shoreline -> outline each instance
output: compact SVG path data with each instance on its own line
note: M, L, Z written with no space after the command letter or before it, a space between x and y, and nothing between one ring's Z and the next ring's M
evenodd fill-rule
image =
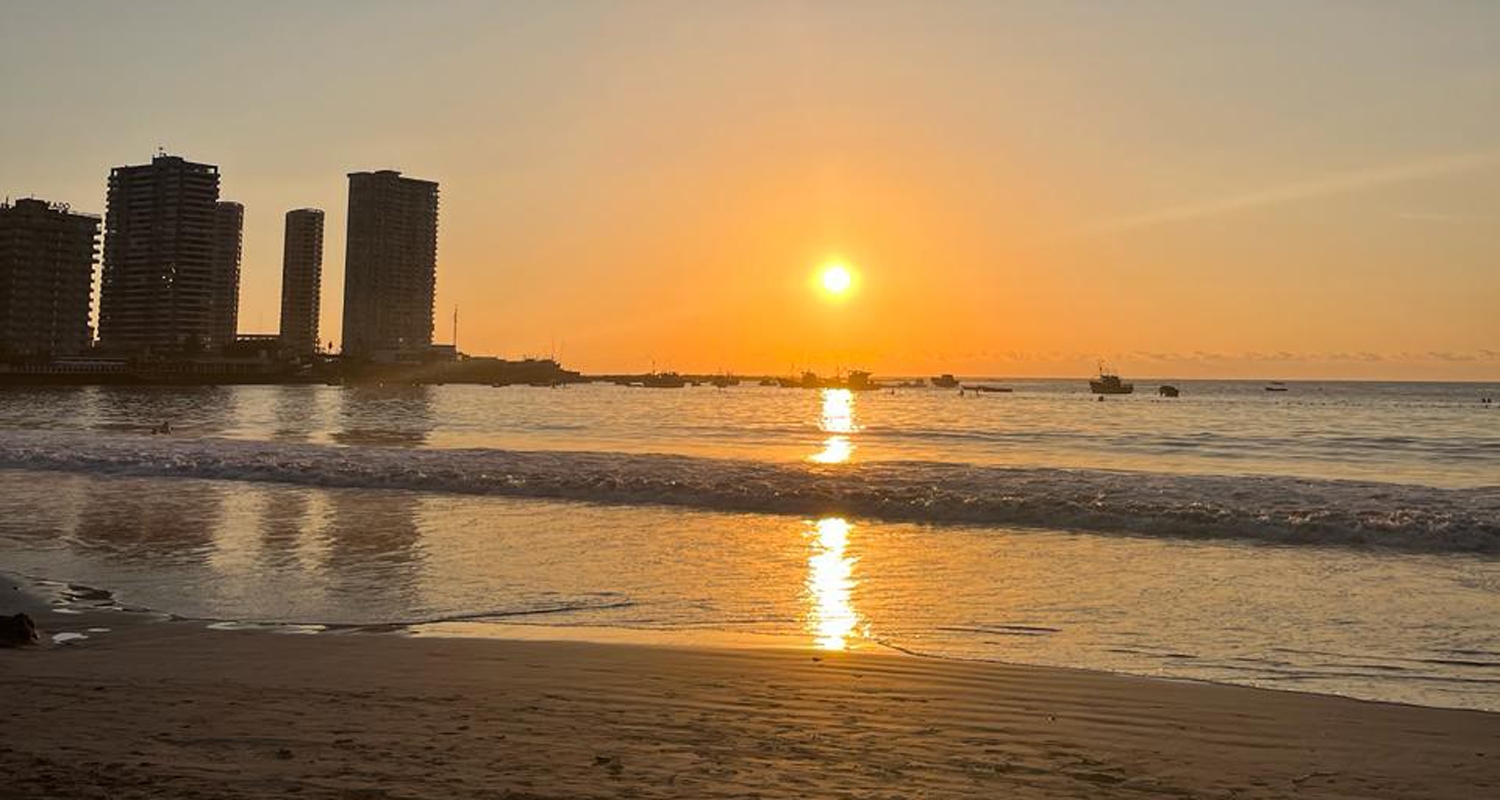
M31 592L25 601L43 629L105 627L110 631L86 639L0 652L0 684L12 713L0 730L0 763L18 797L509 797L513 798L638 797L971 796L1058 797L1473 797L1500 790L1500 714L1068 668L934 658L872 648L852 651L620 642L511 639L429 634L343 633L298 636L267 629L226 630L129 611L85 590L81 613L57 614L50 598ZM20 599L7 584L6 612Z
M10 723L0 730L0 762L23 797L86 796L97 787L112 797L284 796L515 797L550 798L636 795L665 797L827 796L839 791L880 795L1061 797L1238 796L1473 797L1500 787L1500 715L1193 682L1149 679L1081 670L922 658L897 654L376 635L304 636L206 629L194 623L166 622L121 627L105 636L63 645L0 652L0 689L11 699Z
M1182 675L1154 674L1078 666L930 653L874 639L857 639L842 651L818 647L812 635L735 631L701 628L648 628L602 625L562 625L526 622L474 621L463 617L414 622L331 623L304 621L267 621L187 616L152 608L123 605L111 591L70 581L0 571L0 615L23 611L33 616L42 639L37 649L75 646L91 639L101 640L138 628L165 625L208 633L250 634L279 637L362 637L433 641L450 640L480 642L593 645L692 650L788 651L807 656L871 655L943 663L1073 672L1140 681L1220 687L1420 709L1490 714L1500 718L1500 709L1423 703L1334 692L1230 682Z

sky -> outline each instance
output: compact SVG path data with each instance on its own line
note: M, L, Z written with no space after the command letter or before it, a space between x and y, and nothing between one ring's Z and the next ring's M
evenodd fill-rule
M1105 360L1128 376L1500 380L1500 2L1318 2L594 2L27 2L0 0L0 196L35 196L101 214L110 167L147 162L157 149L221 166L223 197L246 205L240 331L277 331L284 212L307 205L327 210L321 333L336 342L340 328L348 171L392 169L441 183L435 340L449 342L455 305L462 351L511 357L554 354L583 371L869 369L879 374L1080 375ZM817 288L817 270L834 261L848 264L856 282L838 298Z

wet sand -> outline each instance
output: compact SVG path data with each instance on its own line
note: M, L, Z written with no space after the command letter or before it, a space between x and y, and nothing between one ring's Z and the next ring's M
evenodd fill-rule
M880 653L822 654L798 650L681 648L592 643L225 632L177 622L132 625L71 644L0 651L0 692L7 708L0 734L0 797L278 797L380 798L793 797L1235 797L1473 798L1500 794L1500 715L1361 702L1338 698L1030 667L940 661Z

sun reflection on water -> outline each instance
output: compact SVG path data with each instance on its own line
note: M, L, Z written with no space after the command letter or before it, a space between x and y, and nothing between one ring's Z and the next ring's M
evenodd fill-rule
M822 450L809 458L816 463L829 464L843 463L848 461L854 448L848 436L836 435L830 437L824 441Z
M808 560L807 588L809 600L806 628L813 636L817 647L828 650L843 650L849 647L851 639L862 634L857 629L861 620L852 603L851 593L856 584L854 569L857 560L847 555L846 551L852 526L843 518L831 517L818 520L808 534L812 554Z
M854 415L854 395L849 389L823 389L821 393L822 403L820 430L830 435L823 441L823 449L808 458L817 463L830 464L847 462L853 454L854 446L850 435L857 431Z

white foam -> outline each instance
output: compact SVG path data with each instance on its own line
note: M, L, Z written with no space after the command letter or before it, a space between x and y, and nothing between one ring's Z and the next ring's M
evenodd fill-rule
M383 489L567 499L612 504L663 504L715 510L808 515L838 514L883 520L1026 526L1149 535L1251 539L1285 543L1373 545L1411 551L1500 553L1500 486L1452 490L1414 485L1256 476L1187 475L1098 470L986 467L961 464L905 461L830 465L586 452L534 452L491 449L437 450L208 439L191 440L54 431L10 432L0 442L0 467L98 474L277 482L308 486Z

